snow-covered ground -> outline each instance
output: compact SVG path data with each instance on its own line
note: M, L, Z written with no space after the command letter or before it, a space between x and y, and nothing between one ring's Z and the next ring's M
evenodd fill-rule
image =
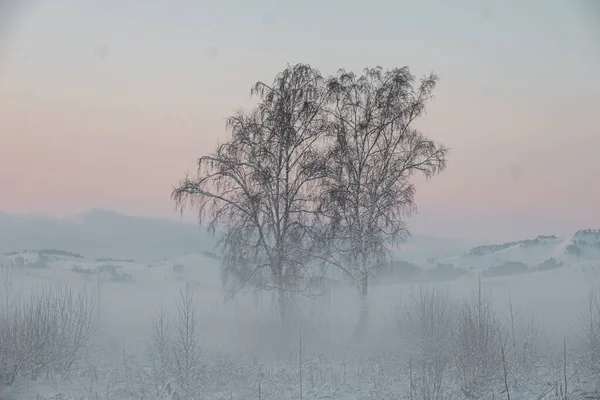
M496 317L508 327L511 309L525 327L532 319L543 333L536 365L526 375L514 365L508 367L511 400L551 398L565 400L561 392L564 380L563 347L566 338L569 399L584 396L596 383L580 361L586 358L581 339L582 318L589 307L589 292L600 284L600 248L597 231L579 231L568 237L542 236L528 239L516 238L514 242L482 245L438 238L414 237L394 255L397 259L413 263L424 272L412 281L371 286L369 294L370 318L367 338L359 344L352 339L360 305L355 288L344 284L332 288L327 297L299 299L297 318L291 328L279 325L271 293L240 293L232 300L224 301L218 256L211 252L212 244L197 226L144 220L124 222L115 215L90 215L75 223L41 222L6 217L0 229L4 254L0 260L0 303L4 309L23 301L43 285L60 284L84 291L94 300L99 322L98 334L67 376L40 377L35 381L20 378L4 388L5 377L0 376L0 399L141 399L174 398L174 393L157 395L148 368L153 351L151 344L153 325L161 308L165 309L172 324L178 316L177 302L186 288L194 295L200 350L201 379L199 399L385 399L444 400L465 398L465 393L458 389L456 369L448 367L443 374L443 391L428 394L418 390L433 375L415 370L404 333L397 327L402 308L410 303L410 296L422 289L447 292L454 311L478 289L478 277L482 276L482 291L491 294ZM486 270L517 262L520 272L490 278ZM486 391L485 399L506 397L502 378ZM445 274L425 274L441 267ZM31 245L24 241L29 237L34 239ZM51 236L56 230L62 237Z
M396 319L397 312L412 291L424 287L448 290L452 299L461 299L477 288L477 276L474 272L448 282L422 284L418 283L376 286L370 292L371 317L369 340L358 348L351 339L359 305L355 290L349 286L333 289L329 299L303 300L302 349L302 368L299 362L299 328L281 339L272 311L270 294L243 294L228 302L223 300L218 261L210 254L192 254L154 263L138 263L132 260L93 259L87 257L37 253L31 252L5 255L2 290L14 299L25 295L43 282L61 283L86 290L98 299L101 325L97 338L79 362L73 376L66 379L49 379L35 382L19 380L0 392L2 399L97 398L113 399L130 398L153 398L148 376L144 374L153 319L159 308L166 307L172 318L176 315L175 302L187 284L195 296L202 348L201 362L206 370L202 398L242 399L259 398L299 398L301 369L303 398L377 399L384 398L409 398L406 358L403 354ZM560 352L563 339L567 336L570 349L577 349L580 314L586 310L589 290L600 283L600 270L592 267L590 260L547 271L484 279L482 286L492 294L497 315L505 320L509 315L509 300L520 315L533 316L544 333L551 358ZM537 380L515 389L512 398L534 398L543 393L546 386L556 383L556 365L548 361ZM554 254L560 243L549 243L525 250L522 259L536 262ZM505 260L517 259L517 250L510 247L494 253ZM448 394L461 398L460 393L449 390Z

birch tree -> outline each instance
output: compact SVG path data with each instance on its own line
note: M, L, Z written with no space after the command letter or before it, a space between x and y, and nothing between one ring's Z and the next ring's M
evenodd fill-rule
M223 282L230 298L241 289L275 290L277 294L280 317L285 318L290 296L303 290L303 286L311 272L309 267L313 245L312 234L318 186L325 173L324 156L320 143L327 127L323 112L327 96L323 79L318 71L305 64L299 64L288 67L275 78L271 85L259 81L252 87L251 94L259 98L259 104L249 112L239 111L228 119L227 126L231 132L231 139L218 146L213 154L199 157L196 177L187 177L172 191L172 197L180 211L189 206L197 208L200 224L206 223L210 232L215 234L217 225L224 229L219 241L223 256L222 265Z
M447 148L430 140L412 126L425 111L425 104L430 99L438 78L434 74L424 78L418 85L407 67L384 71L379 67L365 70L361 76L343 70L328 80L327 87L331 95L326 108L330 122L328 133L331 145L328 157L329 164L321 211L329 222L326 243L331 244L327 260L345 272L357 286L361 301L360 316L356 334L363 335L368 317L368 297L369 277L373 271L388 262L390 249L404 241L408 234L405 220L416 209L414 201L415 187L411 181L414 174L421 173L428 178L444 170L446 164Z

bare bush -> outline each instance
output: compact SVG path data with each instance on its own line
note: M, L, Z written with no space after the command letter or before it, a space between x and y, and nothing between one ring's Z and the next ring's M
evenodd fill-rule
M188 284L185 290L181 290L177 305L177 315L172 325L169 323L168 316L165 310L161 309L154 320L151 341L149 347L149 358L151 381L157 396L175 392L183 399L197 398L201 388L203 368L201 357L201 348L197 324L196 307L193 293Z
M434 356L428 359L424 360L414 367L411 359L410 376L410 395L411 399L424 400L447 400L451 398L451 393L448 389L447 379L445 374L447 363L443 356Z
M165 390L171 378L172 361L170 345L171 341L169 329L168 315L165 309L161 308L158 312L156 317L153 322L152 333L149 349L149 358L151 379L156 396L160 396Z
M520 327L520 334L521 344L520 342L521 353L517 352L521 364L527 374L536 369L542 357L542 353L541 344L544 337L542 330L532 314L530 318L525 322L522 323Z
M11 301L12 275L12 271L8 265L0 264L0 300L2 304L3 309L7 309L9 306Z
M514 309L512 301L509 295L509 316L503 343L504 353L503 368L507 370L505 373L505 380L510 380L512 385L517 386L522 382L531 377L533 373L537 371L542 357L540 346L543 336L540 328L534 318L533 313L529 318L525 318L519 311Z
M201 371L200 346L197 329L196 308L193 293L187 285L185 291L181 291L179 300L177 306L177 317L174 325L175 329L172 346L174 366L178 385L184 398L190 398L197 394L201 378Z
M452 303L447 293L433 290L425 290L421 288L418 293L412 292L399 317L399 324L403 339L412 351L412 359L429 358L441 355L448 356L453 340L455 314Z
M421 400L442 400L449 397L449 393L445 375L450 357L450 351L454 334L454 325L455 315L452 304L447 293L437 291L433 289L428 291L420 289L418 293L412 292L399 317L399 324L402 337L410 354L410 385L411 397Z
M588 298L588 306L585 314L582 316L579 331L579 336L583 352L586 356L584 361L588 368L592 373L597 374L600 372L600 302L594 289L592 288L589 293Z
M468 398L479 398L490 386L499 375L502 370L502 327L495 315L492 308L491 295L482 293L481 281L479 281L478 290L474 292L463 303L458 310L456 339L454 350L454 366L457 380L461 391Z
M70 288L57 286L44 286L33 292L28 300L17 303L9 309L3 309L0 313L0 374L6 378L8 385L12 384L18 375L33 379L54 374L64 375L70 372L82 351L90 342L96 332L97 324L92 298L84 291L77 293Z

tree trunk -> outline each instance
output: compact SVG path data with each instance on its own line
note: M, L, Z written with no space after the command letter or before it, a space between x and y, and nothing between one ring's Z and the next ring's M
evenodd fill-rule
M278 289L278 309L280 318L283 323L287 320L287 303L286 294L284 288L280 286Z
M360 299L361 303L360 314L358 322L354 334L354 339L362 341L366 335L368 319L369 315L368 294L368 273L364 272L361 277L359 289L360 291Z

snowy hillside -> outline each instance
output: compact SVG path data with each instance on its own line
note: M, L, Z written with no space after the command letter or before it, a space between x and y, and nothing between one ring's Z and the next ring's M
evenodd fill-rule
M549 269L578 266L591 268L600 265L600 230L587 229L578 231L569 237L558 237L554 235L540 235L535 238L511 241L506 243L482 245L474 247L465 252L446 257L431 257L423 264L425 268L435 268L441 265L451 266L466 271L481 272L483 276L511 275L518 273L532 272Z
M37 268L47 263L56 265L60 259L61 269L80 269L80 274L86 274L89 268L106 268L108 276L118 280L117 274L138 275L137 280L161 270L146 267L150 265L184 265L183 275L189 273L190 266L208 263L212 265L210 272L206 271L211 286L220 286L218 256L215 252L215 240L201 227L196 224L179 220L135 217L102 210L95 210L72 219L0 214L0 253L5 254L9 264ZM485 277L520 273L571 266L594 267L600 263L600 230L587 229L578 231L568 237L546 235L494 244L479 244L474 241L419 235L413 235L393 253L394 264L384 270L372 280L376 284L423 281L445 281L480 273ZM331 276L336 279L344 279L339 276Z
M214 252L215 240L199 224L176 220L128 216L107 210L95 210L74 218L59 218L29 215L11 215L0 212L0 254L31 249L63 249L96 258L113 257L148 262L173 258L192 253ZM395 252L407 260L423 260L432 255L445 257L468 250L474 243L465 240L444 238L422 235L413 235Z
M25 271L27 275L33 278L51 278L70 283L102 281L127 284L143 284L153 286L171 281L186 282L196 287L220 290L220 274L219 261L208 252L204 254L190 254L172 259L151 263L145 263L130 259L104 257L100 258L87 257L81 254L55 249L43 249L7 253L0 260L0 264L10 268Z

